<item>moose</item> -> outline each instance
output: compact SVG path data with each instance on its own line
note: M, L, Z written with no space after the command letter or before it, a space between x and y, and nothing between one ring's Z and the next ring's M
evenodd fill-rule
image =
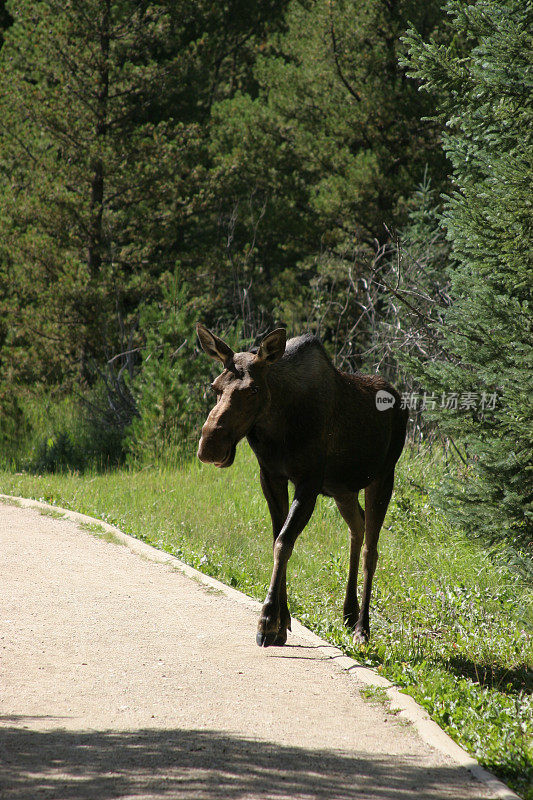
M286 576L287 564L297 539L311 517L319 494L334 498L339 511L350 530L350 548L348 578L343 610L344 623L353 630L355 644L364 644L370 636L369 613L372 582L378 557L378 539L393 489L395 466L402 452L406 435L407 411L402 409L398 392L379 375L350 374L339 371L331 361L319 339L309 333L286 341L286 331L280 327L264 337L257 348L246 352L236 352L200 322L197 326L198 338L205 353L225 367L212 384L217 399L203 426L198 449L198 459L224 469L233 463L238 442L246 437L259 462L261 485L272 520L274 547L273 569L270 586L260 614L256 639L258 646L284 645L292 623L287 601ZM357 578L363 540L364 544L363 588L360 608L357 595ZM294 497L289 509L288 481L294 485ZM365 510L360 507L358 496L365 489Z

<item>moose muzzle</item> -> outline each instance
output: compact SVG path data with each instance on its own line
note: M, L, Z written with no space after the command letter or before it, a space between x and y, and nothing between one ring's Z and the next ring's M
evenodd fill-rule
M236 446L229 435L227 430L216 421L212 420L208 417L203 427L197 454L198 458L204 463L212 463L218 467L226 467L231 465L234 459Z

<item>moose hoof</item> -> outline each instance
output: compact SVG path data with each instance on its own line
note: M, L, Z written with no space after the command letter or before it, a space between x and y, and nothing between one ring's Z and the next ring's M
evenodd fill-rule
M287 629L281 629L277 632L275 640L273 643L274 646L284 646L287 640Z
M258 630L256 637L256 642L259 647L266 647L278 644L277 643L278 633L276 632L264 633Z
M355 645L363 646L367 644L370 637L369 631L361 629L356 627L353 637L353 641Z

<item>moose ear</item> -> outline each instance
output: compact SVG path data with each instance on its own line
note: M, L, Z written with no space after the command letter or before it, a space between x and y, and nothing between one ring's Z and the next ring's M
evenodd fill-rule
M266 336L261 343L257 355L257 359L267 364L272 364L279 360L284 355L286 344L286 331L282 328L278 328Z
M232 349L221 339L199 322L196 327L198 337L203 350L212 358L218 360L225 366L230 361L234 354Z

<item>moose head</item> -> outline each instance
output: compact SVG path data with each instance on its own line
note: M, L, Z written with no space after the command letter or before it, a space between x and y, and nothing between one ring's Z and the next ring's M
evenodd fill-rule
M262 412L267 409L270 403L270 394L266 377L269 368L283 356L286 344L286 333L284 329L277 329L263 338L256 352L234 352L230 346L200 323L196 326L200 344L207 355L221 363L224 367L223 371L213 382L211 387L216 394L216 403L203 426L197 455L202 462L211 463L220 468L229 467L233 463L238 442L247 435Z

